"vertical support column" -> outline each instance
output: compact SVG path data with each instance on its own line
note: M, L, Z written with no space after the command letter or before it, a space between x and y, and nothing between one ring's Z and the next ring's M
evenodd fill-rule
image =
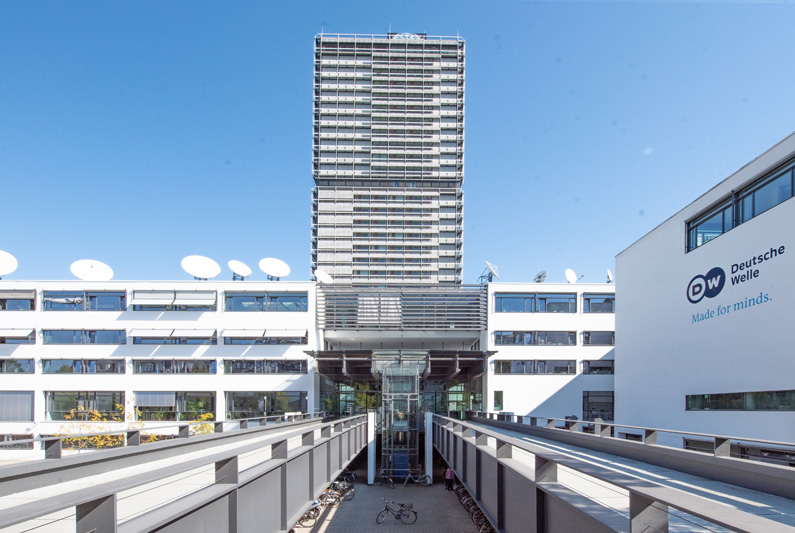
M731 444L730 440L725 438L715 437L714 454L715 457L731 457Z
M188 438L190 435L190 425L188 424L183 424L178 426L178 438Z
M331 433L332 429L331 425L327 425L321 428L321 438L328 439L325 446L326 452L326 471L324 475L324 480L330 480L331 474Z
M126 446L139 446L141 443L141 437L140 430L126 431Z
M663 533L668 533L668 506L630 491L630 529L631 533L639 533L647 531L653 531Z
M271 455L272 459L284 459L285 462L279 466L280 476L280 526L281 530L288 530L289 526L287 523L288 516L287 501L287 496L288 492L287 488L288 480L286 458L287 460L287 440L282 440L271 445Z
M425 473L429 475L433 483L433 419L434 415L430 412L426 412L424 417L425 421L425 455L424 462L426 466L425 469Z
M116 495L112 494L103 498L84 503L76 506L76 532L80 533L103 532L115 532L117 527L117 518Z
M557 463L536 454L535 459L535 473L536 493L536 531L542 532L546 530L547 519L546 518L546 493L539 484L545 482L553 483L557 481Z
M248 427L249 421L246 419L242 420L240 420L239 425L239 429L247 429Z
M644 429L644 444L655 445L657 444L658 431L651 429Z
M488 443L488 435L475 431L476 454L475 459L476 464L474 465L475 497L478 501L483 499L482 486L481 480L483 476L482 475L483 464L482 457L484 453L483 448L487 447ZM467 482L470 478L469 473L467 473Z
M224 429L224 422L222 421L216 421L214 424L214 429L215 433L223 433Z
M238 457L234 456L215 463L215 484L238 484ZM227 495L227 508L228 532L233 533L237 531L238 504L236 488Z
M367 413L367 424L366 428L367 432L367 463L368 467L367 474L367 484L371 485L375 482L376 454L376 447L375 428L376 424L375 417L375 412L372 411Z
M508 459L512 458L512 445L506 442L498 440L496 444L497 470L497 506L496 513L497 522L496 526L498 530L502 530L505 526L506 491L505 490L505 467L503 463L500 459Z
M45 459L60 459L62 455L62 442L60 438L48 440L45 441Z
M316 450L314 447L314 430L302 434L302 446L306 446L311 448L308 453L309 463L309 467L307 487L307 495L306 493L307 500L311 500L313 496L314 478L315 480L314 470L315 456Z

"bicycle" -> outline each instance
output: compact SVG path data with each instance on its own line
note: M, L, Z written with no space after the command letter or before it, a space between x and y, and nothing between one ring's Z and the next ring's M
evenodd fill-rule
M321 513L323 505L321 501L319 500L314 500L311 506L297 522L296 526L301 527L310 527L314 526L317 520Z
M355 495L355 489L352 483L344 481L334 481L331 485L332 490L338 493L342 498L344 500L348 501L353 499Z
M417 512L413 508L413 503L399 503L382 498L381 498L384 502L384 508L379 513L376 518L376 522L380 524L385 520L388 514L393 514L396 520L400 520L403 524L412 524L416 522L417 518ZM397 505L397 510L389 505Z
M386 470L382 469L380 471L380 485L389 487L390 488L394 489L394 483L392 479L392 478L387 475L386 474Z
M427 474L417 475L418 476L413 475L412 471L409 471L404 481L404 488L410 480L418 484L425 486L429 486L432 481L431 476ZM420 471L421 467L416 470Z

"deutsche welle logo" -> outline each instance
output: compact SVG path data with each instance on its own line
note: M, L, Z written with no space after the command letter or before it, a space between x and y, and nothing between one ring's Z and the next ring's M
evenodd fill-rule
M712 298L718 295L724 286L726 279L725 271L719 267L714 267L705 275L697 275L691 280L687 288L687 297L690 303L695 304L699 303L705 297Z

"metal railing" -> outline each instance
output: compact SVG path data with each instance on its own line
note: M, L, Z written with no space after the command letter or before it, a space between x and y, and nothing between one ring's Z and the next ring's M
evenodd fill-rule
M236 420L237 430L224 429L226 421L214 423L215 434L191 436L183 431L188 425L178 425L182 438L141 444L139 430L125 433L127 446L60 458L51 453L47 460L0 466L0 528L35 520L38 527L44 517L69 530L72 522L76 531L127 532L152 531L167 525L180 530L200 529L207 531L287 531L323 490L367 444L367 416L357 416L324 424L317 418L266 424L251 428ZM60 445L61 438L44 439L53 451Z
M467 422L433 415L433 443L495 527L501 532L524 531L668 531L670 522L683 530L715 530L716 525L734 531L793 531L786 521L790 500L728 489L724 495L713 482L702 486L693 478L686 478L684 483L655 467L644 473L642 465L617 463L608 457L585 454L561 446L542 444L511 436L496 428L492 429L480 423ZM573 431L538 427L541 432L575 435ZM784 470L791 486L795 485L795 473L779 467L767 467ZM752 470L746 469L746 475L765 475L757 469L766 465L755 465ZM494 419L491 423L500 427L521 425ZM579 436L605 440L618 440L580 433Z

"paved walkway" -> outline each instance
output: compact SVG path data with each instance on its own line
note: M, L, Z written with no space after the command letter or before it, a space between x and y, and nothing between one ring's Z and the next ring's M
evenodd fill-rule
M438 471L434 484L428 487L411 484L405 487L397 483L394 489L379 485L368 486L360 480L367 479L364 470L357 471L356 495L353 500L343 502L336 508L327 509L316 525L311 528L296 528L296 533L386 533L399 531L403 533L424 533L453 532L460 533L477 532L477 528L466 511L460 504L455 493L446 491L444 481ZM411 502L418 515L417 523L410 525L403 524L390 514L382 524L377 524L375 518L383 506L382 497L399 502Z

